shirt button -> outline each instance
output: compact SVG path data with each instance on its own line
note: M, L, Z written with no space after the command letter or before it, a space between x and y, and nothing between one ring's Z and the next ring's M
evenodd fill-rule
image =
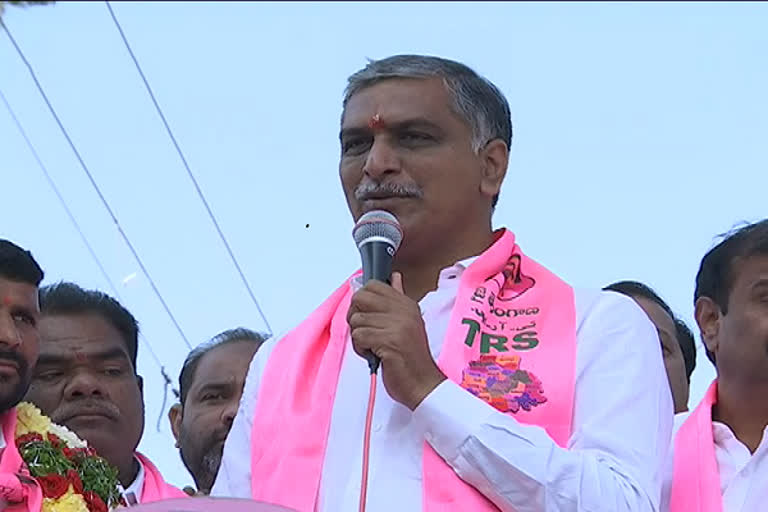
M379 423L374 426L374 431L376 432L380 432L382 429L382 424Z

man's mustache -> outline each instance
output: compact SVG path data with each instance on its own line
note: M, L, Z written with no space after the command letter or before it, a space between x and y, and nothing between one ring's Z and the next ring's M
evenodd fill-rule
M63 423L75 417L82 415L97 415L106 417L115 420L119 419L121 415L120 410L115 404L104 399L86 398L62 403L60 407L56 409L51 419L59 423Z
M371 199L377 199L390 197L419 198L423 198L423 190L415 184L377 183L364 183L357 186L354 193L356 199L360 201Z
M28 365L26 360L18 353L14 351L4 350L0 350L0 360L5 360L14 363L18 368L18 373L21 375L25 375L28 370Z
M206 444L206 452L212 452L219 443L223 443L226 439L230 430L229 426L215 429L208 437Z

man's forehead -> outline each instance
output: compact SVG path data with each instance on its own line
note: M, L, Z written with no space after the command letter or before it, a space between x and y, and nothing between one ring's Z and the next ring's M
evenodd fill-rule
M124 345L102 339L72 338L54 339L41 340L39 351L40 357L40 363L49 362L96 362L121 359L131 360Z
M441 79L389 79L376 83L361 90L353 95L347 103L342 121L342 128L357 128L370 127L371 123L383 123L390 125L407 121L412 118L436 119L451 114L450 98Z
M193 381L194 384L215 380L217 381L229 379L233 377L236 370L242 368L243 373L247 372L248 367L254 354L257 352L258 344L248 341L235 341L215 347L203 355L195 371Z
M733 266L736 278L735 282L745 286L751 286L765 280L768 280L768 255L756 255L745 258L738 258L734 260Z
M40 320L39 325L42 343L48 343L79 342L83 347L106 348L124 345L122 334L99 315L91 314L55 314L53 315L43 315Z
M16 304L22 304L37 305L38 301L38 288L33 284L15 281L0 277L0 305L7 307Z
M235 341L214 347L209 351L203 355L198 366L198 374L201 370L213 373L231 373L232 368L236 367L238 363L249 365L253 354L257 351L258 345L253 342L244 340L240 341Z

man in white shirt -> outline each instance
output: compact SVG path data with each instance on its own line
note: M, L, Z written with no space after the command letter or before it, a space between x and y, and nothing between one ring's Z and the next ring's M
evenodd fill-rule
M768 364L768 218L733 231L703 257L696 279L695 302L695 316L708 357L716 367L717 377L701 404L692 413L677 416L675 424L679 425L674 442L674 458L670 459L665 481L663 502L674 512L750 512L765 509L768 498Z
M426 510L423 447L426 442L464 483L474 489L484 509L523 512L586 511L657 511L661 486L660 468L670 442L673 408L655 329L634 301L618 294L575 290L575 371L570 435L562 447L541 426L525 424L470 393L445 375L436 362L445 350L444 340L464 275L499 242L491 226L491 217L507 167L512 132L508 102L496 87L462 64L429 56L396 56L374 62L349 78L342 119L340 177L354 219L375 208L392 212L401 223L405 238L394 260L393 288L373 280L362 287L356 278L349 284L355 292L348 311L340 310L350 325L335 389L316 391L310 376L270 374L284 380L309 379L305 385L319 401L334 393L328 438L318 470L296 476L296 480L320 478L315 498L299 512L358 511L368 366L359 355L370 349L382 360L371 439L367 511ZM263 387L270 396L280 392L273 381L264 382L271 358L282 346L280 336L266 343L251 363L240 407L228 439L212 495L256 498L270 494L252 492L259 479L271 475L251 472L256 461L247 456L261 445L283 442L281 430L274 433L278 438L251 439L254 426L273 420L255 415ZM290 454L298 461L308 453L298 449ZM459 510L447 503L439 510ZM290 478L279 484L290 488Z
M38 287L43 278L43 271L30 253L9 241L0 239L0 512L10 504L14 505L13 510L28 511L30 501L38 501L42 498L39 488L23 478L28 473L16 448L14 427L16 422L15 407L22 399L31 381L32 371L38 357L39 337L37 326L39 316ZM38 495L36 500L31 493Z
M73 283L61 282L40 289L40 352L27 398L55 422L66 426L96 449L99 454L119 470L118 478L126 491L126 499L133 504L186 496L182 491L165 482L156 467L145 456L136 452L144 427L143 381L137 372L138 324L134 316L114 299L100 291L84 289Z

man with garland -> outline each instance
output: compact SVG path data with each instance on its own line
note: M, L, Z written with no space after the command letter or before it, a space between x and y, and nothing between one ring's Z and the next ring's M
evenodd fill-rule
M38 357L39 337L37 326L39 318L38 287L43 278L43 271L30 253L7 240L0 240L0 424L2 431L0 438L0 510L11 512L38 512L42 504L42 491L31 477L16 446L15 437L17 416L16 406L23 398L30 384L32 372Z
M39 356L26 397L55 422L63 424L89 443L103 457L117 468L119 480L125 489L125 497L130 505L187 496L184 492L166 482L154 464L144 455L136 451L144 429L143 379L136 371L139 326L134 316L113 298L98 290L86 290L73 283L61 282L40 289L40 343Z

